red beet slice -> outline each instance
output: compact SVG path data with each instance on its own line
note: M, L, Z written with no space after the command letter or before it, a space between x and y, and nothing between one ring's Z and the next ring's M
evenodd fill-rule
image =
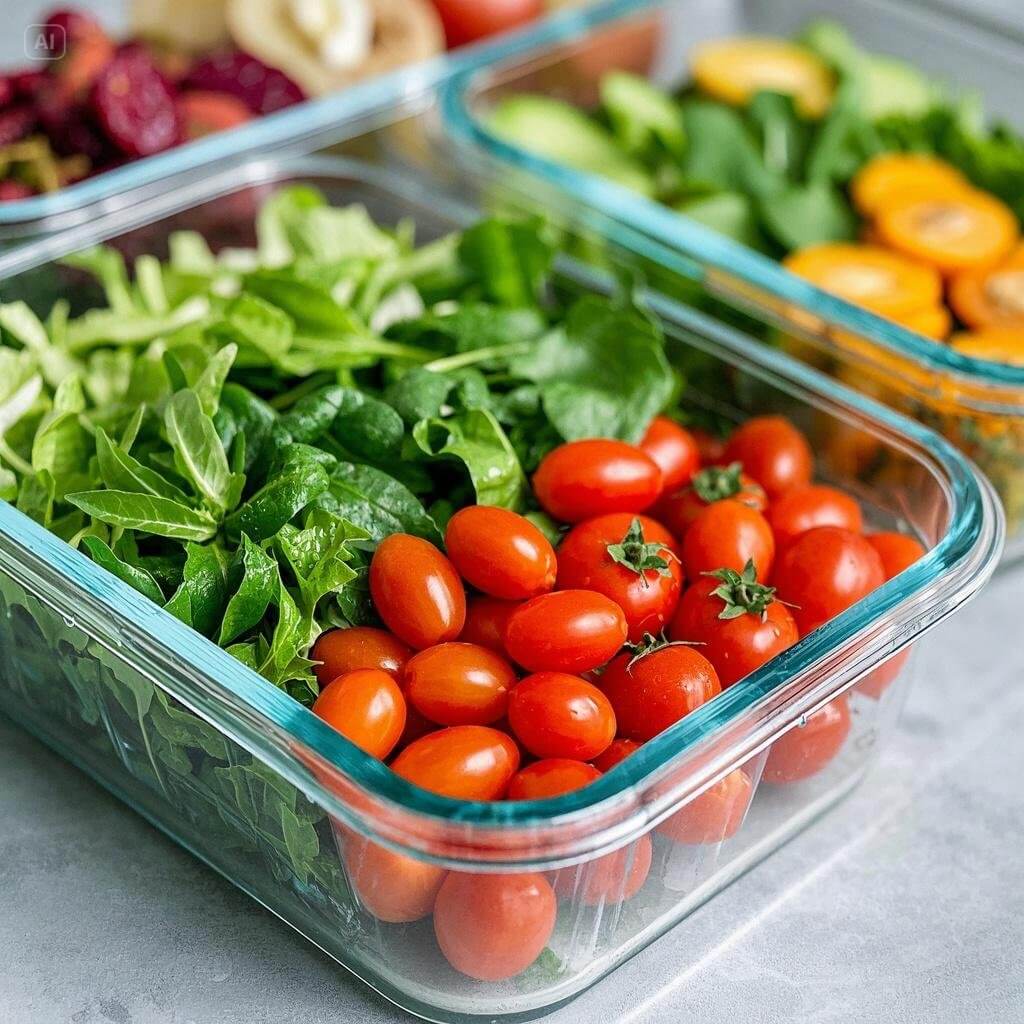
M138 48L129 48L117 54L107 65L96 80L92 93L92 107L105 134L118 149L129 156L141 157L158 153L176 144L180 139L180 129L173 96L163 76L146 53Z
M29 135L37 123L36 113L27 105L11 106L0 112L0 147L9 145L19 141Z
M240 50L231 50L212 54L198 61L182 82L183 88L208 92L228 93L242 101L254 114L265 115L302 101L306 98L300 87L283 72L267 66L255 57Z

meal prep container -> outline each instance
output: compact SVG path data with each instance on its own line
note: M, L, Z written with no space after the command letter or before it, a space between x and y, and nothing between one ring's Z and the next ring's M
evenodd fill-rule
M873 527L898 527L918 535L931 550L911 569L646 745L591 786L551 800L513 803L460 803L416 789L358 750L304 707L8 505L0 506L0 707L388 998L431 1021L526 1020L542 1015L594 983L821 814L856 784L891 731L911 681L910 644L975 593L993 571L1002 543L1002 519L990 487L958 450L934 434L690 307L648 292L642 296L669 336L669 354L690 381L681 402L733 420L768 411L784 412L806 431L819 457L819 473L857 494ZM332 204L362 203L383 224L411 218L424 241L468 223L474 216L417 181L336 157L243 165L221 176L0 258L0 296L44 309L64 296L83 309L94 294L57 262L66 253L107 239L127 253L166 253L169 232L187 228L202 232L214 248L252 243L255 208L274 189L301 181L322 189ZM369 912L357 887L369 860L379 869L383 858L396 885L412 871L557 872L560 896L556 931L535 965L509 982L478 982L454 972L438 950L430 920L389 925ZM849 718L849 730L835 758L802 781L779 785L763 770L772 743L802 743L821 708ZM557 274L557 289L608 291L611 277L566 259ZM639 892L592 895L652 856L650 873ZM842 469L849 444L872 444L879 454L870 471L851 476ZM497 182L480 181L479 190L490 195Z
M598 8L563 42L522 52L491 67L461 74L448 88L445 105L447 130L503 169L562 190L664 245L671 256L684 257L684 275L699 280L706 291L705 304L715 309L715 297L747 306L762 326L759 336L933 427L969 454L992 480L1006 508L1009 535L1007 561L1024 556L1024 368L969 358L813 287L772 260L657 203L606 180L540 158L495 135L488 127L488 113L503 95L542 92L585 108L596 104L595 71L622 65L672 88L688 81L688 54L696 43L735 34L793 35L813 19L830 18L844 24L863 48L905 59L956 89L981 95L987 114L1024 128L1019 101L1024 64L1024 38L1012 30L921 0L625 0Z

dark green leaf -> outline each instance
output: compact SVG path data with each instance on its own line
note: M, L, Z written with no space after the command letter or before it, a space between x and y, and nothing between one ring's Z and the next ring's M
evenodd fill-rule
M164 599L161 589L152 575L143 568L121 560L106 543L94 536L85 536L81 542L92 560L148 598L159 605L163 605Z
M276 561L260 547L243 534L241 541L240 556L241 579L226 608L220 630L218 641L223 647L259 624L276 595L278 583L278 569Z

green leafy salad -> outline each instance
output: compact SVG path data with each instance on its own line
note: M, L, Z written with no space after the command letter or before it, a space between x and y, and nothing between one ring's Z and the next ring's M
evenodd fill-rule
M636 442L677 386L656 324L627 303L589 295L579 299L551 287L553 251L540 224L492 220L418 246L408 225L385 231L360 207L334 208L312 187L295 186L276 193L259 211L257 247L213 253L200 235L185 231L171 236L167 262L143 254L129 270L117 249L95 248L66 259L70 274L88 273L100 283L106 302L72 317L65 301L40 316L22 301L0 305L0 495L112 573L308 705L318 693L309 648L325 627L375 622L366 583L370 557L380 539L399 531L438 542L452 512L474 502L520 510L550 528L531 508L527 477L545 453L564 440L602 435Z

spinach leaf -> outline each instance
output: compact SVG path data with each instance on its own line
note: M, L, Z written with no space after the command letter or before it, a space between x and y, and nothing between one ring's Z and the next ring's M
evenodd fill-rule
M397 457L405 434L405 427L401 415L388 404L350 388L346 394L346 400L332 428L332 435L349 453L358 458L377 463L385 462Z
M786 250L795 250L821 243L853 240L857 237L858 220L844 196L831 184L823 182L807 186L791 186L761 201L761 215L765 227Z
M99 538L94 536L82 537L82 544L93 561L160 606L164 604L164 597L160 587L152 575L145 569L140 566L131 564L118 557L110 547Z
M182 491L159 474L141 463L120 446L113 444L101 426L96 432L96 452L99 471L102 480L108 489L149 494L167 498L187 505L188 498Z
M486 298L502 306L518 308L536 306L540 298L542 286L550 270L554 253L553 249L542 237L536 223L519 223L490 219L476 224L464 233L459 244L459 257L463 265L473 273Z
M413 436L422 451L429 456L455 458L465 465L475 490L477 502L484 505L493 505L515 510L522 507L526 491L526 480L517 456L501 426L490 412L485 410L471 410L447 419L433 418L420 421L413 430Z
M213 636L222 618L226 596L227 569L228 559L223 549L216 544L203 545L191 543L186 546L186 557L183 580L177 591L164 607L188 625L207 636Z
M211 334L223 343L234 342L237 346L235 361L238 366L264 366L280 360L290 348L294 336L295 326L291 316L277 304L264 299L250 290L234 298L225 309L222 321L211 328Z
M615 308L605 299L590 295L577 301L568 313L563 328L552 331L539 342L534 351L513 361L512 372L537 384L545 412L565 440L593 437L610 437L638 443L652 418L663 408L673 393L674 377L665 356L662 332L646 317L632 308Z
M78 492L66 495L66 500L87 514L111 526L136 530L167 538L200 542L212 539L217 530L217 523L208 512L194 509L168 498L113 489Z
M330 482L327 470L321 464L309 460L290 466L269 481L224 521L229 535L247 534L252 540L259 542L272 537L299 512L328 489Z
M255 627L261 622L269 606L275 598L279 581L277 562L244 533L241 539L239 566L241 577L226 607L218 638L218 644L225 646Z

